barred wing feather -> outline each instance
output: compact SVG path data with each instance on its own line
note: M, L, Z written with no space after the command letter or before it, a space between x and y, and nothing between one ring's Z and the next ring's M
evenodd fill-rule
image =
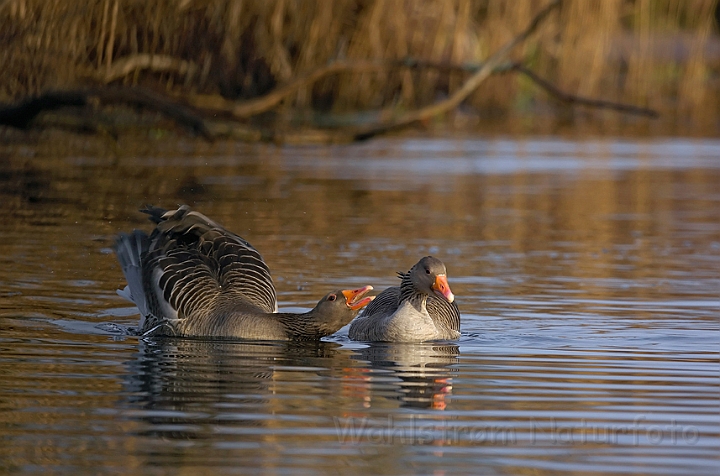
M165 298L176 310L189 311L183 307L188 301L198 308L208 305L209 300L217 299L220 292L232 292L265 312L277 311L276 294L269 269L260 254L250 243L198 212L189 210L185 205L177 210L169 211L154 207L144 209L158 225L150 237L151 243L149 257L157 255L156 265L163 271L159 281Z

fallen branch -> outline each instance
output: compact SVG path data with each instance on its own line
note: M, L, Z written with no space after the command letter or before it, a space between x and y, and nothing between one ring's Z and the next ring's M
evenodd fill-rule
M49 92L39 96L28 99L16 105L0 107L0 124L22 129L28 128L35 117L43 111L57 109L70 106L86 106L95 100L102 104L127 104L159 112L172 119L179 124L192 130L202 136L207 140L212 140L213 136L208 129L203 119L195 114L187 108L150 91L138 88L96 88L94 89Z
M281 101L302 88L310 85L329 75L349 71L356 72L386 70L391 63L384 61L342 61L334 62L319 68L294 80L287 84L276 89L264 96L251 100L240 102L225 99L219 96L195 95L184 97L188 103L197 108L219 113L226 113L237 119L245 119L263 113L277 106Z
M250 141L258 141L332 143L366 139L385 132L405 127L413 123L426 120L455 108L479 87L490 75L514 71L523 74L554 97L568 103L657 117L657 112L644 108L602 100L585 98L565 93L521 64L507 61L510 51L527 39L559 4L561 0L554 0L537 14L522 32L504 45L481 64L451 64L409 59L397 60L336 61L302 76L260 98L240 103L217 96L176 95L174 100L148 90L139 88L101 88L47 93L14 106L0 107L0 124L26 129L40 112L68 106L83 106L95 102L103 104L128 104L159 112L208 139L221 136ZM251 126L243 126L232 120L244 119L272 109L289 96L329 75L350 71L357 72L379 71L397 67L406 68L430 68L462 71L471 75L458 90L445 100L398 116L392 107L374 113L375 120L371 122L356 121L350 126L321 129L308 129L288 132L277 126L271 129L261 129ZM134 55L115 61L100 79L109 82L128 74L135 70L148 68L158 71L175 71L192 75L193 64L164 55ZM203 119L193 109L180 103L188 103L207 114L225 115L227 120Z
M529 37L552 11L560 5L561 0L554 0L534 17L526 29L488 58L463 85L458 91L445 100L392 119L392 109L379 112L380 120L370 125L357 128L351 134L356 140L363 140L383 132L403 127L415 122L421 121L446 112L456 107L472 93L488 77L495 72L510 51ZM190 96L186 98L194 107L217 113L228 113L237 119L244 119L270 110L288 96L328 75L349 71L373 71L387 69L388 65L402 65L412 67L413 65L406 62L370 61L350 62L346 61L336 61L303 76L258 99L239 103L214 96Z
M431 69L469 73L477 73L484 64L470 63L457 64L408 58L403 60L385 60L352 62L348 61L339 61L320 68L268 94L257 99L240 103L214 95L194 95L186 96L176 95L179 99L183 99L196 108L215 113L226 113L238 119L245 119L272 109L284 99L303 87L308 86L326 76L343 72L363 72L383 70L393 67L403 67L417 69ZM614 110L620 112L641 115L653 118L659 117L659 113L652 109L621 103L578 96L563 91L521 64L516 62L499 63L492 71L492 74L515 72L522 74L559 101L575 105ZM390 119L393 115L393 109L389 108L374 115L377 117Z
M497 65L493 70L493 74L512 72L517 72L526 76L537 85L555 98L566 103L589 107L610 109L620 112L641 115L653 118L659 117L659 113L652 109L637 106L598 99L587 98L571 94L563 91L520 63L516 62L508 62ZM408 68L429 68L448 71L454 71L474 73L480 70L484 65L471 63L459 64L419 60L408 58L397 63Z
M412 66L404 62L392 61L337 61L319 68L257 99L239 103L214 96L190 96L186 98L192 106L209 111L229 114L238 119L244 119L270 110L288 96L328 75L349 71L374 71L386 69L390 66ZM356 131L358 138L365 138L388 129L401 127L447 111L457 106L478 87L480 83L493 73L495 68L511 50L531 35L552 10L559 6L561 0L555 0L537 14L525 30L490 57L470 79L464 84L462 88L447 100L407 114L395 120L386 120ZM390 114L381 114L381 117L386 117Z
M533 19L525 30L507 43L487 59L479 70L475 73L464 83L462 87L447 99L426 107L405 114L396 119L386 121L356 130L354 136L358 140L368 139L378 134L403 127L416 122L426 120L455 108L474 91L491 75L496 67L502 62L512 49L527 39L547 17L552 11L560 5L560 0L555 0L540 11Z
M77 91L68 91L66 92L50 92L43 95L25 100L16 105L0 107L0 125L4 125L20 129L24 129L28 128L32 120L41 112L47 110L56 110L64 107L77 106L83 106L87 105L87 95Z

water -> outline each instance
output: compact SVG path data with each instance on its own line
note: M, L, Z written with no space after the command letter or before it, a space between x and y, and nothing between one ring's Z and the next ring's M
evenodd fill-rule
M0 173L0 472L76 474L262 473L425 474L716 474L720 461L720 141L647 141L535 139L386 139L353 146L309 148L222 144L201 150L181 141L171 153L37 157L31 147L4 148ZM242 235L262 252L276 279L281 309L307 309L329 289L371 284L378 288L396 284L395 271L406 270L425 253L443 258L463 316L461 340L451 343L365 345L347 340L347 328L317 344L227 342L198 339L140 339L109 334L97 324L135 325L137 310L114 293L124 280L110 248L116 232L151 226L136 209L147 203L170 207L186 202Z

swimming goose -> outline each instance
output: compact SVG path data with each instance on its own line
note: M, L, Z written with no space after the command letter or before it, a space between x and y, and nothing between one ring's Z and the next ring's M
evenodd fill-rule
M325 295L311 311L304 313L278 313L275 288L268 267L257 250L244 239L187 206L182 206L175 210L168 211L157 207L142 209L156 225L150 236L139 230L118 235L115 245L115 251L128 284L119 294L137 305L141 313L138 331L142 335L200 336L225 337L259 340L316 340L333 333L352 320L362 308L372 301L373 297L365 296L373 287L367 286L353 290L336 290Z
M398 287L391 287L381 292L350 325L349 337L354 340L402 342L415 342L444 339L457 339L460 335L460 316L458 307L454 302L454 296L448 284L446 268L442 261L431 256L423 258L406 273L398 273L402 284Z

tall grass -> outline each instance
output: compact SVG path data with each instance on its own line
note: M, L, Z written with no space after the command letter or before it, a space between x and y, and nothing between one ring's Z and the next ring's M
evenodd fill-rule
M296 0L82 0L6 0L0 4L0 101L10 101L48 90L98 82L116 61L137 54L165 55L191 63L194 67L184 72L136 70L116 81L127 84L144 84L184 93L218 94L231 99L245 99L260 96L278 85L336 59L367 60L408 58L447 63L478 63L525 27L544 2L527 0L339 0L316 2ZM711 45L717 45L716 0L565 0L559 13L553 16L516 54L515 58L568 92L653 107L674 117L713 122L718 115L718 52L713 57ZM393 106L403 110L425 104L452 93L461 85L467 73L434 69L389 68L376 72L343 73L328 77L297 92L284 103L295 108L331 109L340 112ZM551 103L540 89L531 87L521 77L504 75L491 78L466 102L483 114L510 114Z

